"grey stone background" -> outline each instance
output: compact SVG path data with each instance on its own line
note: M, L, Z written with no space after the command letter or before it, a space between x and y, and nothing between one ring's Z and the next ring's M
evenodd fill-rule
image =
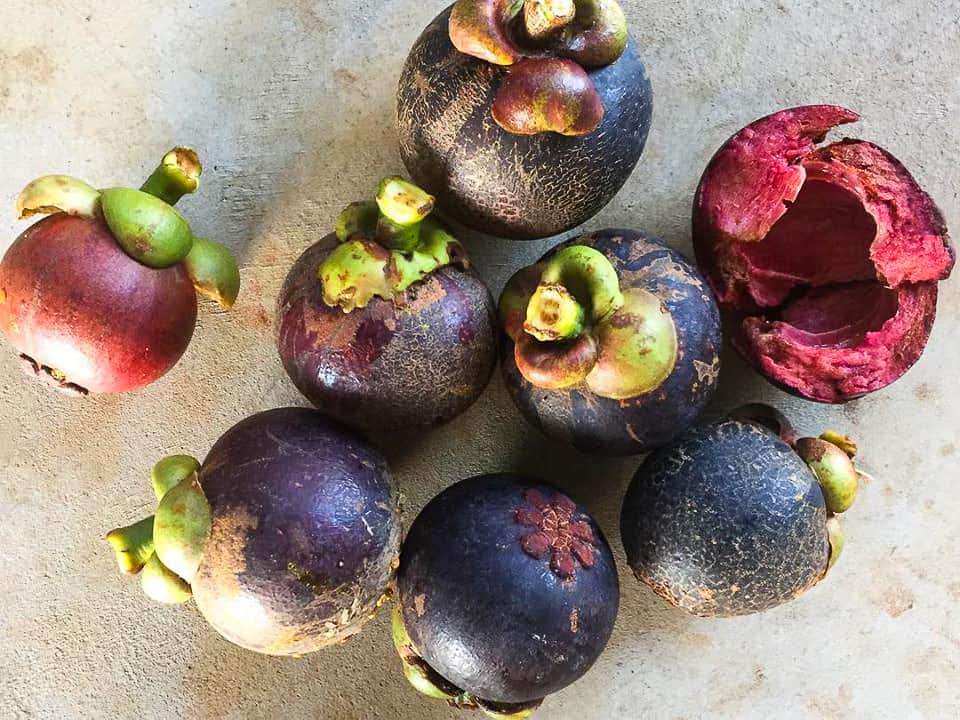
M400 170L393 127L395 85L407 48L443 3L418 0L170 0L165 3L3 0L0 20L0 250L25 227L13 220L13 198L28 179L63 171L99 184L139 182L169 146L186 142L200 148L207 165L200 194L182 203L197 232L229 243L242 257L243 293L233 314L205 305L193 344L178 367L159 383L129 396L69 400L22 377L8 347L0 357L0 718L455 718L457 713L406 688L389 641L386 613L346 646L299 660L261 657L229 645L206 626L194 607L152 606L135 582L119 577L103 533L151 510L148 470L156 458L180 450L201 456L232 423L257 410L303 402L280 369L272 341L273 302L287 268L303 248L327 232L342 205L368 195L380 176ZM861 439L865 465L875 476L845 520L848 548L831 578L797 602L761 616L725 621L696 620L665 606L626 573L616 527L620 497L638 461L592 459L545 440L520 421L497 376L479 403L455 423L424 437L402 436L382 440L407 499L407 519L444 486L468 474L508 469L536 472L562 485L590 506L618 551L624 592L617 628L607 651L586 679L546 701L540 718L954 718L960 716L960 517L957 366L960 349L960 283L944 284L938 323L924 359L894 387L843 407L822 407L795 400L771 388L727 354L717 412L744 400L769 400L792 412L805 432L835 427ZM653 232L689 255L689 207L697 180L710 155L733 131L774 109L820 101L841 103L863 114L863 122L846 130L894 151L938 201L952 226L960 227L960 4L955 0L749 0L714 2L625 0L625 9L656 86L655 122L646 154L625 189L588 227L633 226ZM476 263L496 293L514 268L538 256L551 242L520 244L465 237Z

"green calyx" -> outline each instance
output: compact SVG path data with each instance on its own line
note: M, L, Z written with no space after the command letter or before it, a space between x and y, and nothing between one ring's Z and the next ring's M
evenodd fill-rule
M393 609L391 617L391 632L394 645L400 657L405 677L415 690L428 697L446 702L453 707L471 709L480 709L486 716L500 720L524 720L532 715L541 704L543 700L519 704L506 704L486 701L460 689L447 681L434 670L419 656L405 627L401 608L398 603Z
M856 497L859 485L859 474L850 455L842 447L822 438L801 438L796 442L795 450L808 466L816 477L821 487L828 512L836 514L843 513L851 507Z
M829 572L837 562L841 554L844 547L845 540L839 520L836 516L830 516L827 521L827 528L829 547L829 555L827 567L825 572Z
M360 202L349 205L339 216L336 225L336 234L340 244L324 259L318 270L324 301L330 307L340 307L345 313L365 307L376 297L391 301L412 285L444 266L459 264L466 267L467 262L463 248L457 239L436 219L428 216L433 207L433 198L402 178L390 177L380 183L376 202Z
M62 175L49 175L37 179L29 183L16 198L16 211L17 219L24 219L37 214L49 214L61 212L80 217L91 218L95 216L100 202L100 191L78 179Z
M591 393L604 398L623 400L652 392L662 384L674 369L679 353L679 341L671 313L655 294L641 288L632 288L622 291L616 269L602 253L588 246L574 245L562 249L546 262L519 272L509 281L500 299L500 316L505 332L515 341L515 361L522 375L536 387L553 390L571 387L584 382Z
M178 147L168 152L140 190L120 187L101 191L78 179L61 175L44 176L28 184L17 197L16 210L19 220L40 213L62 213L91 219L101 214L117 243L131 258L149 267L163 269L183 262L198 293L221 304L226 310L233 306L239 292L240 278L236 260L227 248L215 242L194 237L188 222L173 206L184 195L197 190L202 169L197 153L190 148Z
M220 243L203 238L195 237L191 248L184 260L185 267L198 294L216 302L225 309L231 309L239 294L241 278L237 262L230 250Z
M190 583L196 575L210 531L210 509L199 483L199 462L190 456L177 455L164 458L154 466L151 475L153 490L159 502L156 514L130 526L112 531L105 537L114 549L119 567L126 574L141 574L141 584L144 591L150 598L162 603L183 603L191 598Z

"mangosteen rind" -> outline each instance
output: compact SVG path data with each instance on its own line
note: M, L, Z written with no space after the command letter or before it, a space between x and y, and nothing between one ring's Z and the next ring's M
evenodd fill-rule
M815 457L803 458L784 440L769 418L750 413L693 428L673 443L652 453L638 470L624 500L621 518L621 533L630 565L638 579L671 604L702 617L725 617L766 611L796 598L822 580L842 549L842 536L814 468ZM803 454L808 453L801 438L796 444ZM839 445L830 446L850 460ZM781 434L791 438L789 424Z
M506 70L461 53L449 42L449 8L432 22L414 45L401 76L398 97L398 122L401 156L413 179L435 196L442 211L468 226L488 234L520 239L550 236L584 223L610 201L632 172L642 152L650 127L653 90L632 40L616 62L588 73L604 106L604 117L596 132L578 139L547 132L531 136L512 135L494 122L490 111Z
M470 479L454 485L429 503L412 526L402 549L397 589L405 626L418 655L451 684L489 703L531 703L570 684L588 670L610 637L618 603L619 589L613 557L598 526L577 506L551 486L510 475L496 475ZM578 558L570 547L574 539L591 549ZM588 544L585 531L569 526L587 522L594 543ZM554 562L555 550L572 562ZM537 540L524 540L538 534L546 536Z
M627 398L606 398L593 393L585 381L551 389L540 388L525 377L517 363L530 355L518 353L516 343L507 335L501 355L504 378L514 400L526 418L548 436L569 443L582 450L599 454L624 455L644 452L669 442L695 421L715 391L719 375L720 326L718 310L707 286L696 270L678 254L653 239L633 231L604 230L563 244L546 255L541 263L565 247L584 245L601 251L615 269L622 289L643 291L656 298L668 315L677 340L673 363L667 362L666 379L654 378L654 388ZM510 313L505 314L501 305L501 320L510 326Z

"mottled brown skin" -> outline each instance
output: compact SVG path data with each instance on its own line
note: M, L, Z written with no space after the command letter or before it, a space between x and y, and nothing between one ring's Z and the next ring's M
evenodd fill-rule
M298 389L323 412L354 426L370 430L389 430L445 423L464 411L476 400L489 382L497 357L497 337L494 302L486 286L473 272L452 266L439 269L392 300L374 298L368 306L347 313L325 304L316 270L338 242L332 234L307 250L292 268L280 296L278 306L278 346L285 369Z
M629 230L604 230L561 244L544 256L544 260L567 245L587 245L600 251L610 260L618 274L622 291L635 286L644 289L661 299L672 315L679 342L677 363L669 377L653 392L620 401L596 396L582 383L566 389L548 390L534 386L518 371L514 344L509 338L505 339L501 356L504 378L514 400L526 418L550 437L569 443L586 452L611 455L627 455L645 452L671 441L695 421L715 391L719 377L721 336L718 310L706 283L692 266L678 254L651 238Z
M383 456L361 438L312 409L286 408L253 415L229 430L212 448L201 469L200 480L211 509L211 533L192 589L198 606L207 621L228 640L250 650L271 655L301 655L339 643L360 631L391 588L398 558L401 528L396 493Z
M40 376L62 372L64 389L92 393L117 393L137 389L160 378L177 363L191 340L196 321L197 303L195 290L182 263L166 269L151 269L126 255L101 218L85 219L60 213L49 216L28 228L10 247L0 265L0 326L17 352L29 357Z
M531 136L510 134L496 123L490 110L508 70L459 52L450 41L448 29L449 8L430 24L412 48L401 77L398 94L398 125L401 155L414 181L437 197L441 211L482 232L508 238L525 239L551 236L581 224L602 209L622 186L639 160L649 131L652 111L652 88L632 39L616 63L588 72L606 111L597 131L579 138L547 133Z
M694 428L676 442L651 454L636 474L623 503L621 533L629 562L636 576L668 602L700 617L725 617L767 611L797 597L824 578L830 551L824 498L816 478L799 456L769 430L733 419Z

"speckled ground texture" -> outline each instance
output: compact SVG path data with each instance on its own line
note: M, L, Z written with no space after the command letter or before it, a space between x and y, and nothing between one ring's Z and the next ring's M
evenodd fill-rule
M65 171L101 185L139 182L168 147L183 142L201 148L206 165L201 193L182 204L198 233L229 243L242 259L243 292L231 315L203 306L197 335L180 365L159 383L130 396L72 400L27 380L7 346L0 353L0 716L19 718L214 718L433 719L458 717L442 704L421 699L406 685L391 646L386 612L346 646L299 660L262 657L234 647L213 633L193 607L155 607L117 570L103 532L150 512L149 467L160 456L182 450L203 456L223 430L254 411L303 402L280 368L272 337L273 304L288 267L303 249L328 232L340 207L368 195L379 177L401 170L394 134L394 91L406 50L443 4L418 0L171 0L166 3L4 0L0 33L0 250L25 227L13 219L13 197L30 178ZM696 620L668 607L628 575L617 530L619 502L638 459L593 460L543 438L521 421L497 376L480 401L460 420L429 435L380 438L406 497L407 523L436 492L464 475L505 470L535 472L558 484L590 507L616 549L624 591L619 618L609 649L583 681L547 700L538 718L953 718L960 715L960 413L956 377L960 337L960 280L943 285L938 323L922 361L892 388L839 408L808 404L775 391L728 351L714 413L748 400L774 401L808 433L832 426L861 439L865 468L875 475L844 522L849 543L832 576L798 601L763 615L723 621ZM748 0L716 2L625 0L624 6L655 86L655 120L646 153L626 187L586 229L614 226L645 228L690 257L689 214L694 187L711 154L732 132L772 110L812 102L843 103L865 117L848 131L887 147L909 167L942 207L949 225L960 229L960 13L957 4L918 0ZM513 270L534 260L552 243L498 243L465 233L477 267L497 293Z

